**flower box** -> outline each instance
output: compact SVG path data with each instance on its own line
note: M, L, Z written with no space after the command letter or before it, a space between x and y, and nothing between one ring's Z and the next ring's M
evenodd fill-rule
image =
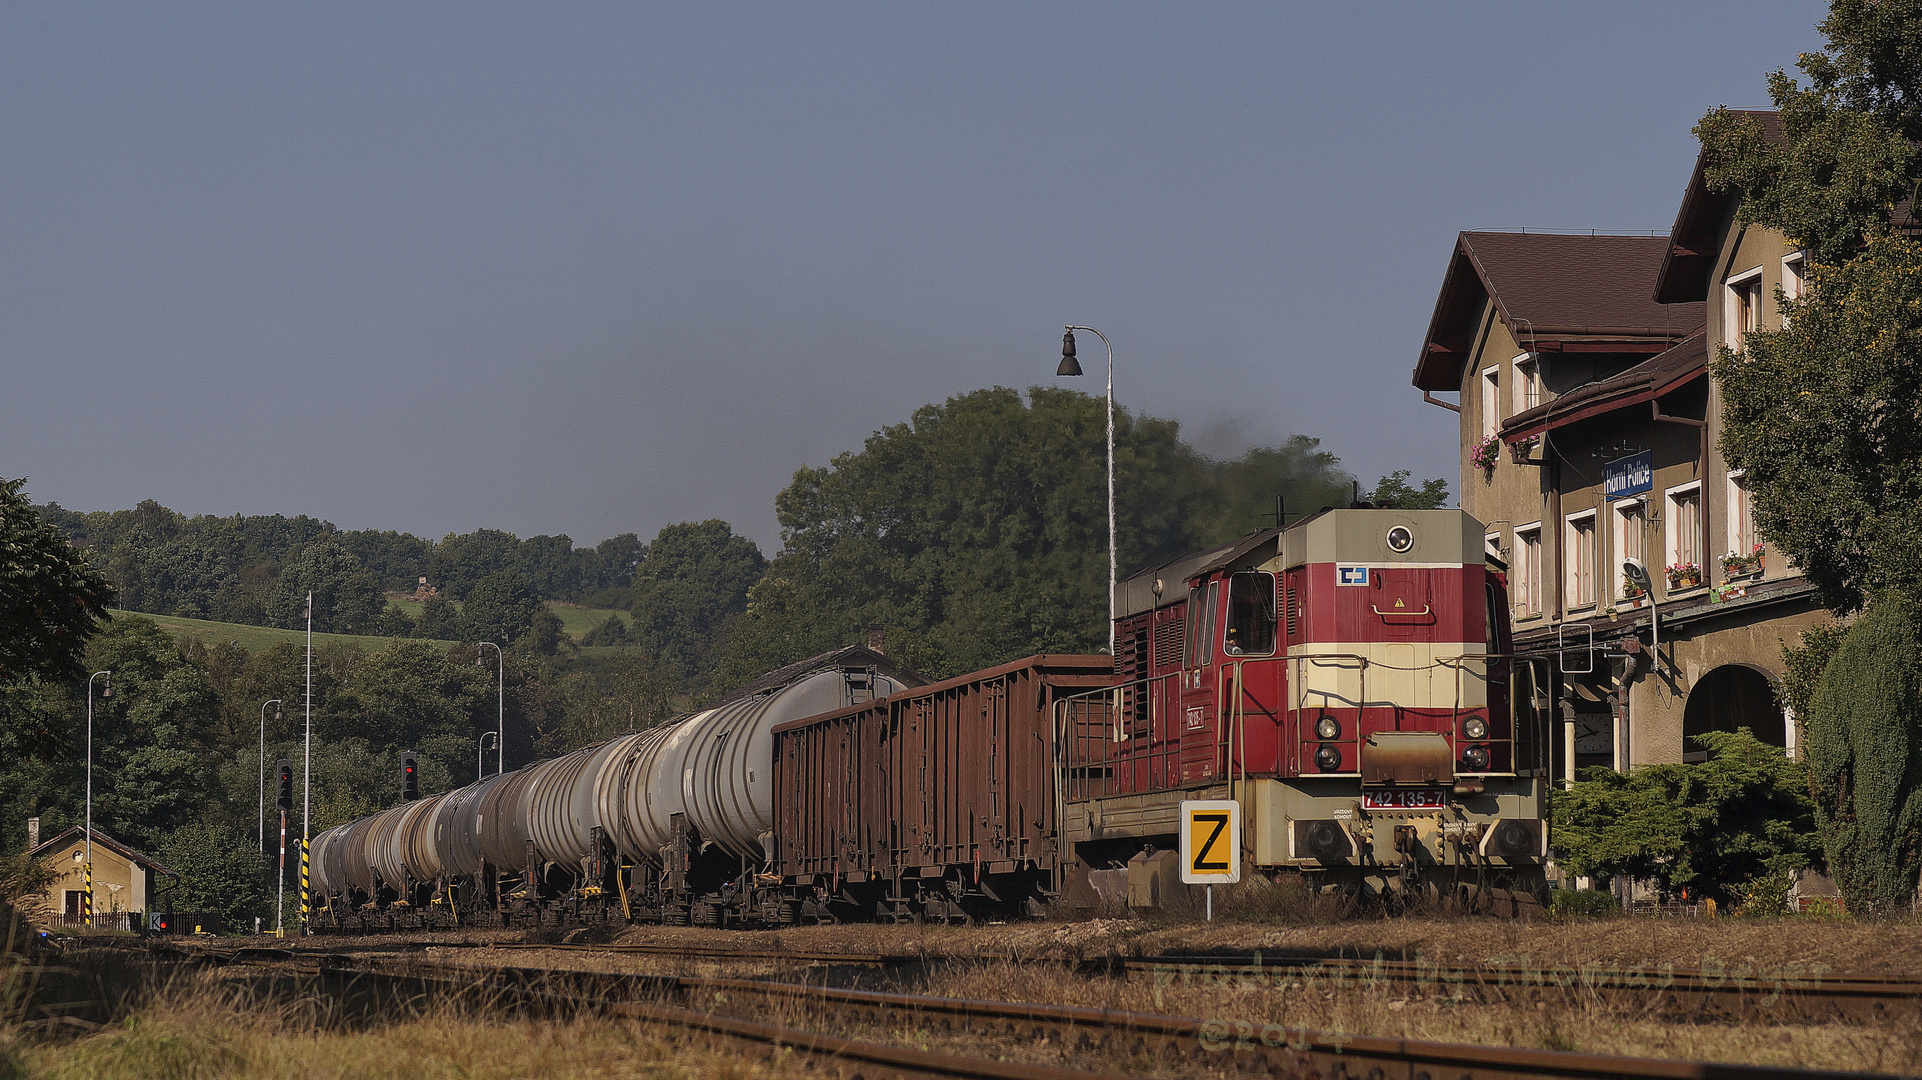
M1492 474L1498 460L1501 443L1496 436L1488 436L1479 441L1470 454L1470 463L1473 467L1482 470L1485 475Z
M1665 568L1668 585L1671 590L1681 590L1697 588L1702 584L1702 574L1700 566L1691 562L1678 562Z
M1735 578L1754 576L1762 573L1765 566L1765 552L1764 545L1757 543L1749 554L1740 554L1732 551L1721 558L1721 565L1726 578Z
M1540 443L1541 436L1537 435L1524 438L1509 444L1509 448L1512 461L1518 464L1530 464L1533 452Z

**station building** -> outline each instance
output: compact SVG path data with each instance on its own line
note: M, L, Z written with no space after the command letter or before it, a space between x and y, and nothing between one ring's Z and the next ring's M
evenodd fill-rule
M1508 567L1517 652L1537 658L1553 673L1536 705L1550 710L1560 780L1588 767L1682 762L1706 756L1694 735L1744 727L1795 755L1798 729L1778 701L1784 646L1827 617L1812 587L1755 531L1745 479L1720 457L1721 398L1708 364L1724 346L1739 353L1745 332L1780 326L1777 295L1800 292L1804 254L1773 231L1736 223L1736 194L1709 191L1699 157L1675 223L1667 237L1467 231L1457 239L1412 379L1426 399L1459 413L1461 506L1487 526L1486 545ZM1646 590L1623 575L1626 558L1648 567ZM1773 113L1761 113L1769 135L1778 133Z

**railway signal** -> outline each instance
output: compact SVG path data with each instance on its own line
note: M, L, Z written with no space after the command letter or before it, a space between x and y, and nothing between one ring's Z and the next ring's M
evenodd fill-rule
M283 811L291 810L293 805L292 770L290 761L283 759L277 763L278 785L276 806Z
M402 759L403 771L403 788L402 795L403 801L415 801L420 797L417 774L417 759L415 753L404 754Z
M1181 880L1188 884L1202 884L1207 887L1207 917L1212 920L1212 889L1215 884L1228 884L1240 881L1241 828L1240 802L1233 800L1185 800L1180 805L1179 846Z

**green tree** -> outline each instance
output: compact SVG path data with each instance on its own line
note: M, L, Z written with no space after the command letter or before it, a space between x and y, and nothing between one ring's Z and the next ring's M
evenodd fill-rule
M384 636L400 638L416 636L419 628L417 622L396 604L389 603L382 613L374 628L374 632Z
M272 887L254 843L256 838L228 825L192 822L175 829L160 850L160 861L179 877L170 899L176 910L219 913L228 933L252 933L254 918L271 916Z
M459 638L470 641L491 641L504 645L513 643L528 632L539 604L522 575L513 571L500 571L481 578L469 592L462 604L458 625Z
M1419 489L1408 484L1410 470L1396 470L1380 479L1373 490L1365 494L1364 500L1380 508L1405 509L1438 509L1446 506L1450 497L1446 479L1436 478L1423 481Z
M1626 875L1655 881L1664 898L1687 893L1729 904L1742 886L1768 875L1789 873L1820 862L1821 854L1806 768L1744 730L1735 733L1710 732L1696 738L1711 752L1707 761L1694 764L1641 766L1626 776L1605 768L1591 768L1568 790L1553 794L1554 840L1565 866L1575 874L1598 877Z
M433 596L422 603L422 610L415 629L415 636L439 640L455 640L460 636L459 611L452 602L441 596Z
M1922 192L1922 72L1913 43L1922 39L1922 9L1868 0L1836 0L1822 27L1830 49L1801 56L1807 87L1778 70L1770 76L1770 91L1780 116L1781 138L1770 140L1756 116L1717 109L1698 124L1709 185L1739 193L1738 221L1778 230L1811 250L1810 286L1800 299L1782 298L1783 327L1746 335L1741 356L1724 350L1713 367L1725 400L1723 450L1732 467L1746 468L1759 531L1795 563L1837 612L1856 611L1878 590L1922 578L1922 516L1913 512L1922 493L1922 374L1922 244L1895 230L1891 220L1900 202Z
M665 526L649 546L635 573L632 638L654 658L658 671L673 682L686 684L708 673L724 646L728 627L745 610L748 591L767 569L767 561L751 539L734 535L726 521L711 520Z
M25 479L0 479L0 683L31 677L66 679L81 677L81 653L106 617L105 608L114 599L114 588L57 529L43 522L23 493Z
M627 623L618 612L611 612L606 619L594 626L581 638L582 646L614 646L625 645L631 642Z
M311 591L313 599L313 623L316 630L335 633L363 633L376 627L385 600L377 583L344 546L329 539L303 546L281 574L269 595L268 614L275 625L296 630L306 626L306 597Z
M558 653L562 642L567 640L562 621L558 615L543 606L534 612L524 642L525 646L537 655L545 657L553 657Z
M1806 725L1812 789L1821 822L1821 833L1837 883L1853 910L1886 912L1903 909L1916 891L1922 863L1922 624L1911 601L1879 600L1853 625L1815 686Z

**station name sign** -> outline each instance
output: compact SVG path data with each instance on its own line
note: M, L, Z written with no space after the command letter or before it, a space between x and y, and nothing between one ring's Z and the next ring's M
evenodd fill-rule
M1652 490L1653 473L1652 466L1652 450L1643 452L1608 463L1604 466L1603 491L1605 500L1614 500L1642 494Z

